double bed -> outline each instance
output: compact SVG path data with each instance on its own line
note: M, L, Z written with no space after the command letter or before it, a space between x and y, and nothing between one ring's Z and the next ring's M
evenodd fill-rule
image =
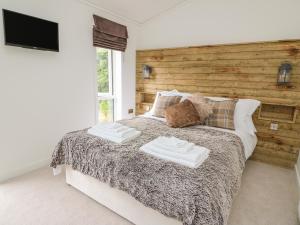
M69 133L64 136L55 149L50 167L54 168L66 164L66 182L106 206L135 224L140 225L175 225L179 224L190 225L208 224L212 225L216 224L221 225L226 224L234 196L238 192L246 159L252 154L257 141L256 136L250 135L246 133L198 125L181 128L171 128L162 120L149 116L140 116L132 119L119 121L121 124L141 130L141 136L123 144L117 144L88 134L87 130L83 130ZM199 168L194 169L154 157L139 150L141 146L158 137L159 136L173 136L210 149L210 155Z

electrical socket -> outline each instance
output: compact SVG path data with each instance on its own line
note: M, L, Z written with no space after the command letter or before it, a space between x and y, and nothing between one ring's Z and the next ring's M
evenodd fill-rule
M271 123L270 128L272 130L276 130L277 132L278 128L278 124L276 123Z
M133 109L128 109L128 114L131 114L135 111Z

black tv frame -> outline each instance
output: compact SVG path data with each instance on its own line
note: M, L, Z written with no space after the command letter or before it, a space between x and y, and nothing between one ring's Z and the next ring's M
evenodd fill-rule
M3 22L4 34L4 39L5 45L9 46L20 47L30 49L40 50L47 51L59 52L59 23L58 23L51 21L47 20L32 16L28 15L13 11L5 9L2 9ZM57 49L51 49L39 47L27 45L17 44L8 42L6 39L5 19L4 15L5 11L8 12L14 13L29 17L39 20L43 21L57 24Z

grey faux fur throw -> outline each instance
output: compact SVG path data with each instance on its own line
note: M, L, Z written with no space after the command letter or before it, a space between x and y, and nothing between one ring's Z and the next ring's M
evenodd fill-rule
M96 178L101 181L126 192L145 205L154 209L169 217L174 217L183 222L184 225L225 225L227 221L234 195L239 190L240 182L245 163L243 146L239 138L233 134L209 128L202 128L198 126L183 128L170 128L165 123L147 118L137 117L133 119L119 122L142 131L142 135L134 140L124 144L117 144L88 134L86 130L73 132L66 134L56 147L53 153L51 167L63 164L71 165L73 169ZM192 169L175 163L162 160L149 155L139 150L142 145L161 135L177 137L207 148L211 150L209 157L198 169Z

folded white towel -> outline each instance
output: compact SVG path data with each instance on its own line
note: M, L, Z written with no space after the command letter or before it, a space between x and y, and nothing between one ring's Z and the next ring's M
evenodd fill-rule
M92 128L96 130L96 131L105 135L107 135L119 138L125 137L129 135L131 133L135 131L136 131L136 129L124 126L123 127L119 127L122 128L122 129L121 131L118 127L118 130L116 131L109 129L103 129L98 127L94 127Z
M166 141L169 141L169 145L175 146L178 147L183 147L187 144L189 143L185 140L182 140L177 138L173 136L168 138L166 137L162 137L160 138L165 138Z
M131 128L115 122L113 123L100 123L92 127L94 129L98 131L99 132L104 133L104 134L113 136L118 137L123 137L129 133L135 130L134 128Z
M202 164L207 158L209 155L210 150L204 147L192 145L191 149L189 151L182 153L174 151L170 151L170 149L160 146L162 145L157 145L157 143L160 138L158 138L144 145L140 148L143 151L159 158L160 158L184 165L192 168L196 168Z
M179 153L175 151L166 150L165 148L160 148L162 147L158 146L155 144L157 139L154 140L144 145L143 147L145 147L156 153L166 155L170 157L178 158L195 163L201 159L201 157L208 155L209 151L208 149L203 147L197 146L193 146L191 150L185 153Z
M176 147L164 144L164 143L157 140L152 143L156 148L158 148L163 149L167 151L176 152L181 154L185 154L192 150L195 145L194 143L187 143L186 146L182 147Z
M124 126L120 126L122 127L119 127L113 130L113 131L118 133L121 132L122 132L128 129L130 127ZM109 130L108 128L107 130Z
M192 168L198 168L208 157L208 155L202 157L199 161L195 163L185 160L181 158L178 158L172 157L158 153L153 151L147 147L142 146L141 149L142 151L151 155L155 157L176 163Z
M111 129L115 129L123 126L122 124L115 122L111 123L113 122L109 122L105 123L100 123L95 126L100 127Z
M121 128L121 130L125 128L124 127L126 128L127 127L119 123L115 122L111 123L113 122L107 122L105 123L100 123L94 126L93 127L93 128L102 129L110 130L115 131L119 131Z
M122 137L120 137L112 136L106 133L99 131L98 129L90 128L88 131L89 134L102 138L112 141L119 144L124 143L128 141L132 140L137 137L141 134L141 131L134 130L128 133Z
M149 148L153 151L159 154L162 154L167 156L176 158L180 158L184 160L189 161L193 163L197 163L203 156L207 156L208 154L208 149L198 146L196 146L191 150L187 153L183 153L185 154L170 151L158 148L152 145L149 145L148 148Z
M185 153L189 152L195 145L193 144L195 143L190 143L184 140L181 140L175 137L167 137L161 136L153 140L153 145L154 145L158 148L160 148L174 152Z
M128 127L126 126L122 126L115 128L111 129L111 128L102 127L98 126L94 128L105 131L119 133L119 132L123 132L123 131L128 129Z

